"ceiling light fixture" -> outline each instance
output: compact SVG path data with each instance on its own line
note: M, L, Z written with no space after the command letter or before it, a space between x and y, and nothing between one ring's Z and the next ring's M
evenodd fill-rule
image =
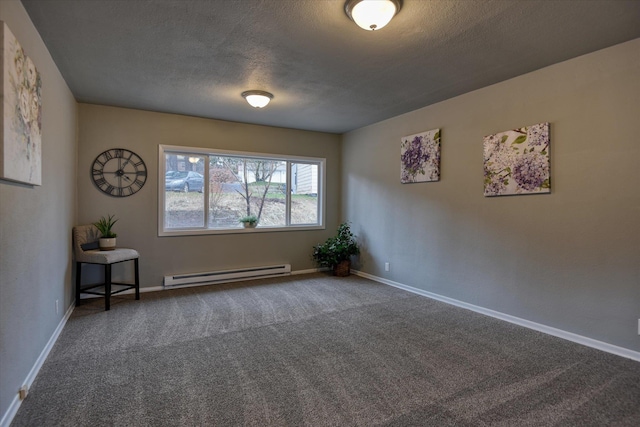
M399 11L401 7L401 0L348 0L345 4L345 12L357 25L366 30L372 31L381 29L388 24L391 20Z
M241 94L252 107L258 108L262 108L269 104L274 95L268 92L257 90L249 90L251 91L246 91Z

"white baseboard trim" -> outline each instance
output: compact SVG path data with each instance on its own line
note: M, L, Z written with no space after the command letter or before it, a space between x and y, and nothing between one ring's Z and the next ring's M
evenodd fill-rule
M640 362L640 353L632 350L617 346L573 333L538 323L461 301L416 288L393 281L353 269L350 271L355 275L398 288L423 296L459 307L525 327L603 351Z
M176 289L180 289L189 287L206 286L211 286L216 284L206 285L196 284L194 285L181 286L179 287L165 288L164 286L144 287L140 287L140 293L163 291L167 290ZM297 275L310 274L325 271L329 269L323 268L315 268L313 269L299 270L290 272L290 276ZM82 299L99 298L105 298L100 295L88 294L81 293ZM129 289L119 293L116 295L123 295L132 294L136 291L133 289ZM262 278L256 278L254 279L249 278L245 279L240 279L222 283L219 284L230 283L240 281L257 280ZM286 277L285 275L280 277Z
M30 389L38 373L49 354L75 307L75 302L70 305L70 306L54 331L52 335L34 364L23 383L29 389ZM23 401L19 399L18 391L16 391L15 397L0 421L0 427L9 427Z

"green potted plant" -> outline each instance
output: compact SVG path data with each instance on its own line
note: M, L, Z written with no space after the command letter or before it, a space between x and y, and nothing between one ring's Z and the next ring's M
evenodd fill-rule
M117 234L112 231L112 227L119 220L115 219L115 215L108 215L107 219L104 216L98 221L92 224L97 228L101 235L99 242L100 250L106 251L107 250L114 250L116 246L116 240Z
M244 228L255 228L257 225L258 221L258 217L254 215L249 215L242 217L238 220L243 224Z
M355 235L351 232L349 222L344 222L338 228L337 235L326 240L325 243L314 246L312 257L318 266L331 268L336 276L344 277L350 275L351 256L359 254L360 250Z

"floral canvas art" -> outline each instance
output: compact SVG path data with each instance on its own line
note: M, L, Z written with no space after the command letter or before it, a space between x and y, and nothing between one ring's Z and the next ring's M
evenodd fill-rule
M410 183L434 181L438 181L440 177L440 129L436 129L401 138L401 183Z
M484 137L484 196L490 196L550 193L550 161L549 154L550 150L549 123L541 123L507 131Z
M2 50L2 98L2 138L0 148L0 178L35 185L41 185L41 132L42 110L41 94L42 86L41 78L32 60L25 53L23 49L5 23L0 21L0 34Z

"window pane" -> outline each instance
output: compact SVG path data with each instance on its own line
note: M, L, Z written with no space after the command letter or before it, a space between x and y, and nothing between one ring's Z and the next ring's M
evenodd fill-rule
M165 228L181 228L204 227L204 176L203 178L205 156L170 153L166 153L165 158L166 163L165 184Z
M242 225L237 221L240 216L235 206L242 206L242 198L239 193L242 189L237 176L237 170L234 159L225 157L220 157L210 156L210 163L209 209L210 222L209 227L214 228L238 228Z
M248 215L256 215L259 219L258 226L285 226L285 218L286 162L264 159L218 156L210 156L210 192L209 196L210 228L240 228L239 218Z
M291 177L292 181L291 190L291 225L312 224L318 224L318 184L319 180L317 164L301 163L292 163Z

